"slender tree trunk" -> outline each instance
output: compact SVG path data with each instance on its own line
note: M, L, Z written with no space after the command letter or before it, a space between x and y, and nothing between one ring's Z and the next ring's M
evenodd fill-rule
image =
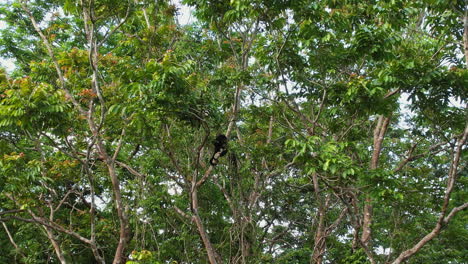
M48 238L51 242L52 244L58 259L59 259L60 263L65 264L67 263L59 244L55 237L54 233L53 235L53 230L45 226L43 226L43 227L46 232Z
M464 52L466 64L467 69L468 67L468 4L466 4L465 7L465 11L463 20L464 24L464 36L463 34L464 42Z
M192 206L193 221L194 221L196 225L200 236L202 240L208 256L208 258L211 264L215 264L222 263L220 258L218 254L216 252L203 225L203 223L199 215L198 210L199 206L198 205L198 198L197 193L196 180L195 179L191 192L191 196Z
M373 170L377 169L378 165L378 161L381 153L384 136L387 130L390 119L383 116L379 116L378 122L374 130L374 134L373 153L371 160L370 169ZM366 195L364 209L364 214L361 241L366 247L371 237L372 211L373 209L372 205L372 201L370 195Z
M317 174L313 173L312 177L314 188L315 196L318 204L318 213L317 211L318 218L318 222L317 229L315 233L313 254L310 260L311 264L321 264L323 261L323 255L326 249L326 241L325 222L325 218L328 205L329 197L323 199L320 188L318 180Z
M95 197L94 178L91 171L89 167L85 163L85 170L88 177L89 182L90 186L90 197L91 195L90 212L90 245L91 249L96 260L99 264L105 264L105 261L102 255L100 254L99 249L96 243L96 235L95 220L96 216L95 201Z
M112 184L117 212L120 224L119 233L119 240L117 248L115 252L113 263L116 264L120 264L124 262L125 256L125 251L127 246L130 239L130 230L127 216L126 215L123 206L122 198L120 190L120 182L118 179L113 162L108 164L108 169L110 176Z
M241 240L240 240L242 259L241 257L242 263L241 261L242 264L249 263L248 259L252 254L252 248L254 233L253 234L254 230L250 227L252 227L251 216L247 216L243 215L241 220Z
M92 81L91 81L93 92L95 92L99 100L101 107L100 120L101 124L100 124L94 119L93 114L95 110L95 106L93 101L90 102L87 118L88 124L96 143L98 151L106 165L108 169L109 175L111 180L117 214L119 219L119 241L114 256L113 264L121 264L126 260L125 251L131 235L128 218L126 214L122 199L120 183L115 168L115 160L119 150L119 147L111 158L105 147L100 133L100 126L104 122L106 105L103 97L101 91L98 74L98 59L99 55L98 44L95 33L94 1L92 0L89 3L83 0L81 2L86 35L89 47L89 60L92 71Z
M322 264L323 260L323 256L325 252L326 248L326 244L325 223L325 219L326 209L323 205L319 207L318 216L318 224L314 240L314 247L313 254L311 260L311 264Z

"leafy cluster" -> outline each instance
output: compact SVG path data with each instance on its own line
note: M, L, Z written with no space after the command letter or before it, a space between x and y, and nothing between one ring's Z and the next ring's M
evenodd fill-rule
M0 263L350 263L465 263L467 252L466 206L467 160L468 28L459 21L468 21L466 1L408 0L383 1L209 0L183 0L193 9L194 23L182 26L177 20L182 10L170 1L64 0L6 1L0 5L0 50L3 57L13 59L15 66L10 72L0 68L0 246ZM220 133L229 137L228 150L215 167L208 162L214 153L213 142Z

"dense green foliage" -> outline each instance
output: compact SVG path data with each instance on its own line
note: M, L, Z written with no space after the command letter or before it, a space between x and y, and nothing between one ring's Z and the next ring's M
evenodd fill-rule
M467 152L468 46L468 8L465 0L321 1L291 0L183 0L194 9L195 23L183 26L177 22L178 7L169 1L65 0L4 1L0 8L0 18L6 25L1 31L0 48L3 57L15 59L14 71L0 71L0 263L398 263L399 256L408 263L464 263L467 258ZM219 133L229 136L229 150L217 166L210 166L214 140ZM403 254L433 232L433 236L408 256Z

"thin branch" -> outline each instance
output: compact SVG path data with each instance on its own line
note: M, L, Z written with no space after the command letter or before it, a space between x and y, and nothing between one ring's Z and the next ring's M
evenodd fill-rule
M147 177L143 174L137 171L130 166L122 162L116 160L115 162L117 165L126 169L132 174L138 177L139 178L143 179Z
M71 189L67 191L67 192L59 203L56 207L55 209L51 208L51 213L53 213L60 209L60 208L66 200L71 193L73 193L73 190Z
M339 216L334 222L334 223L329 226L326 230L325 232L327 236L339 225L346 215L346 214L348 211L348 207L344 207L341 212Z
M121 134L116 148L114 153L112 157L112 162L115 162L118 155L121 149L123 143L123 139L125 135L126 130L125 127L124 127L121 132Z
M111 33L106 34L104 37L97 45L98 48L104 44L110 36L114 34L116 30L122 26L127 20L130 12L131 6L130 2L129 0L128 5L124 19L115 27L109 32Z
M14 210L9 210L0 212L0 216L8 214L12 214L16 213L25 212L25 210L21 209L12 209Z
M13 219L25 222L32 223L40 224L41 225L52 229L56 231L64 233L70 235L83 242L87 244L92 244L91 240L88 239L84 237L73 231L67 229L53 222L48 221L46 218L39 217L35 216L34 215L32 219L22 217L14 216L8 216L10 217L0 219L0 221L4 221L6 220Z
M176 206L173 207L176 212L184 218L190 221L190 222L194 222L193 218L184 212L179 208Z
M318 112L316 115L314 120L313 123L316 124L323 110L326 97L327 93L327 91L325 88L324 90L321 101Z
M384 99L388 98L394 95L399 92L400 92L400 88L398 88L394 90L387 93L384 97Z
M449 214L443 219L444 224L448 224L450 220L454 217L454 215L463 210L467 208L468 208L468 203L464 203L463 205L453 208Z
M392 171L396 172L400 171L406 164L417 159L421 158L425 156L437 154L445 149L441 149L437 150L439 147L448 144L450 140L462 136L460 135L455 135L447 141L441 142L431 146L423 153L418 154L416 155L412 155L418 144L414 143L408 151L406 157L407 155L407 158L400 162L400 163L397 168L396 168Z
M24 254L24 253L22 249L16 244L13 237L9 231L9 230L5 222L1 221L5 231L6 232L10 242L14 247L19 254L24 258L28 257Z
M73 104L78 110L83 116L85 113L81 106L74 98L71 92L67 88L65 79L62 72L59 64L56 58L51 44L43 33L34 17L29 9L26 4L26 2L22 2L22 7L28 16L32 24L36 31L39 35L42 40L53 63L60 81L61 87L64 92L65 92L66 96Z

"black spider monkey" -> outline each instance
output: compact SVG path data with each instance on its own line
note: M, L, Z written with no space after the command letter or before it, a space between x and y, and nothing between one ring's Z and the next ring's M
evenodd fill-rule
M214 145L214 152L212 158L210 159L210 163L212 166L216 166L219 162L219 157L225 156L228 150L227 149L228 138L225 135L221 134L219 135L218 135L213 143ZM216 157L215 157L218 152L220 156Z

